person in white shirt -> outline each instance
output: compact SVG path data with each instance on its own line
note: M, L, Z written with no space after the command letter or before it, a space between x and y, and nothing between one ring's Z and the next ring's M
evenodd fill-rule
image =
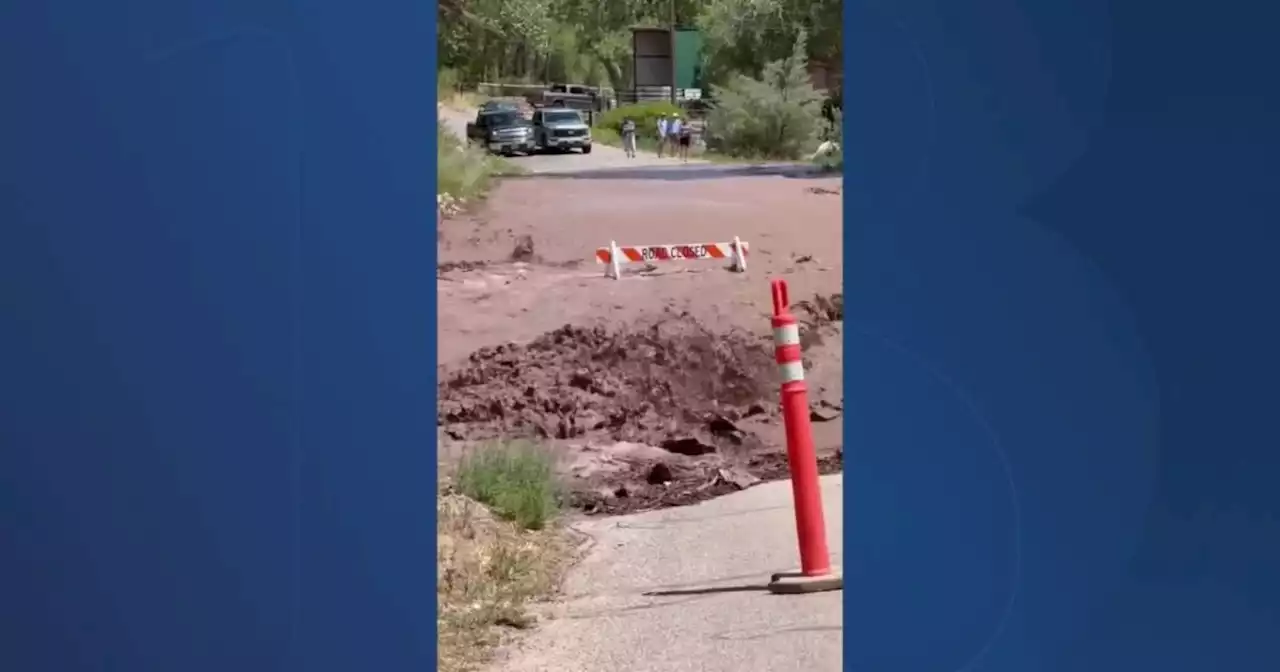
M682 121L679 115L674 115L668 126L668 131L667 138L672 148L672 152L678 159L680 155L680 147L679 143L683 129Z
M657 154L659 158L663 158L664 148L668 138L669 124L666 114L662 114L657 123L658 144L657 149Z

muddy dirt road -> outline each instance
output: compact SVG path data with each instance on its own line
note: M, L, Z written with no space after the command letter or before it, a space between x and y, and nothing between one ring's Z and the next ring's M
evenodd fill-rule
M787 278L804 330L815 432L826 471L839 469L842 395L841 199L839 178L800 177L772 167L737 168L714 165L609 167L607 154L563 157L580 162L574 174L539 174L505 180L478 211L446 221L439 236L439 306L440 418L444 452L498 437L526 436L556 447L576 489L575 504L585 511L618 513L694 502L786 474L770 329L769 278ZM733 273L715 259L627 265L622 280L607 279L593 251L613 239L621 245L725 242L736 236L749 243L748 273Z

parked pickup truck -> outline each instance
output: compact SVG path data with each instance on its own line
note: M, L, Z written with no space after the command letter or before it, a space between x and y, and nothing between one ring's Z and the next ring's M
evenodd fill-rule
M583 85L552 84L544 90L531 93L528 97L529 102L536 106L541 105L549 107L566 107L588 113L603 111L604 100L600 95L599 89Z
M558 151L569 151L577 148L584 154L590 154L592 147L592 139L589 126L585 123L579 111L563 107L544 107L535 109L532 122L536 146L541 150Z
M485 147L491 152L509 156L519 152L531 154L537 149L534 137L534 129L531 123L516 110L502 107L481 108L474 122L467 125L466 132L468 142Z

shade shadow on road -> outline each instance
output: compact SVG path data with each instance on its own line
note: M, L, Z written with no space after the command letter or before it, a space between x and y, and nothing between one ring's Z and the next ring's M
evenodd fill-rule
M752 630L727 631L713 635L712 639L723 641L755 641L782 635L801 633L843 633L843 625L819 625L817 626L802 626Z
M639 594L644 597L664 597L680 599L661 600L612 608L586 611L563 617L570 620L588 620L604 617L621 617L640 614L645 612L683 606L706 600L722 594L751 592L773 597L766 583L723 586L713 586L698 588L647 591Z
M729 165L709 164L681 164L669 166L618 167L559 171L541 171L504 178L509 179L522 179L539 178L587 180L645 180L678 181L703 180L744 177L763 177L774 176L792 178L839 177L840 173L823 170L813 166L792 164Z
M638 594L643 597L664 597L680 599L661 600L598 610L584 611L565 617L571 619L582 619L587 620L604 616L619 617L654 610L684 605L705 600L721 594L753 592L770 595L767 582L751 580L757 578L759 574L754 573L722 578L718 581L739 581L737 583L714 585L717 580L672 584L653 587ZM580 599L588 596L580 595L575 598Z
M648 597L693 596L709 595L723 593L746 592L768 592L768 584L745 584L743 585L715 586L709 587L645 591L642 595Z
M564 616L568 620L590 620L604 617L617 618L640 615L646 612L659 610L688 605L709 599L719 594L733 591L722 590L717 592L686 593L674 596L680 599L660 600L611 608L591 610ZM767 594L767 588L751 591ZM745 588L736 592L748 592ZM642 596L653 597L646 593Z

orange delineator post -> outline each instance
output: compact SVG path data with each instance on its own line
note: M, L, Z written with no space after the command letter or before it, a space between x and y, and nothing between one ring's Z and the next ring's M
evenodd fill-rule
M774 279L771 284L773 311L772 321L777 361L782 379L781 400L794 502L801 567L798 574L776 574L769 588L775 592L812 592L842 588L842 579L832 568L828 549L816 451L813 439L797 319L790 312L787 286L784 280Z

